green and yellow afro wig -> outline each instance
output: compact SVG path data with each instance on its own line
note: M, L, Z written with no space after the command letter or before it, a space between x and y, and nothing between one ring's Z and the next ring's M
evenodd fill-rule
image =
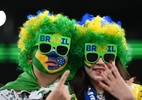
M78 44L79 45L75 50L74 52L76 52L78 56L78 60L79 59L83 62L79 65L84 65L84 49L85 43L98 43L113 44L117 44L117 55L120 59L122 64L123 64L124 68L125 68L129 67L127 66L128 62L130 62L132 58L131 51L131 50L126 41L125 35L125 31L124 30L121 26L121 22L119 20L117 23L112 20L109 16L106 16L100 17L98 14L95 18L93 15L86 13L82 18L82 20L77 22L77 26L79 30L80 28L80 34L78 34L79 39L80 37Z
M40 34L59 34L63 36L70 37L71 39L71 45L69 53L69 60L67 65L64 69L63 72L67 69L69 69L71 72L69 77L67 78L72 78L76 72L78 68L79 67L73 65L76 65L74 57L71 55L73 54L72 51L77 39L73 37L75 37L77 31L76 30L75 23L76 23L75 19L72 19L72 20L62 14L55 14L51 13L47 10L42 10L44 11L39 11L38 10L37 15L28 15L28 20L24 23L22 27L20 27L20 32L19 36L18 47L20 50L18 56L18 60L19 68L23 70L23 71L27 71L28 69L32 67L32 63L30 63L31 56L33 52L34 47L37 43L39 33Z

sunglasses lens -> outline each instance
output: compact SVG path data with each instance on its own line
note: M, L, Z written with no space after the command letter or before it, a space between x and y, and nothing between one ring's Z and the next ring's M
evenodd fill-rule
M90 62L95 62L98 58L98 54L94 53L88 53L87 56L87 60Z
M46 53L50 51L51 47L51 45L49 44L40 44L40 51L44 53Z
M67 47L63 46L58 46L57 49L58 54L63 55L65 55L67 53L68 49Z
M104 55L104 59L107 63L108 62L111 60L113 61L115 57L115 55L113 54L106 54Z

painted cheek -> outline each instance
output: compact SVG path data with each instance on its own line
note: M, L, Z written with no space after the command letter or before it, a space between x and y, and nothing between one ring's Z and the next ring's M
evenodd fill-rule
M50 69L47 71L51 73L55 73L56 72L62 71L66 66L68 62L68 57L58 57L53 59L52 57L51 58L49 57L49 60L53 60L56 61L58 64L54 70L53 69L52 70ZM50 66L48 66L48 69ZM52 58L52 59L51 59ZM53 67L52 68L53 68Z
M35 55L35 56L40 62L47 71L47 66L46 62L48 59L48 57L47 56L42 54L38 51L37 51Z
M85 67L90 68L91 68L92 64L89 63L85 61L84 62Z
M68 59L65 63L60 66L61 67L54 71L56 71L57 72L63 70L66 66L68 62Z

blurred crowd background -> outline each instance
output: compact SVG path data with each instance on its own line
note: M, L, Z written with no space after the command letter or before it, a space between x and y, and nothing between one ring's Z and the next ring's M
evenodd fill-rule
M142 7L142 3L138 0L74 0L76 1L70 0L19 0L15 1L9 0L5 0L0 2L0 11L4 11L6 15L6 19L5 23L1 26L0 27L0 83L4 84L8 82L9 81L15 80L17 77L21 72L16 70L17 66L18 66L16 62L18 48L17 50L17 43L19 31L19 27L27 20L27 15L31 14L36 15L36 11L45 9L49 10L55 13L64 13L62 14L69 16L67 17L73 18L77 20L80 20L82 15L85 13L89 13L95 15L105 16L107 15L111 17L114 21L121 21L122 23L122 27L125 29L126 33L126 37L128 42L132 48L133 55L133 59L129 65L128 70L133 77L134 75L141 84L142 82L142 51L142 18L142 10L141 12Z

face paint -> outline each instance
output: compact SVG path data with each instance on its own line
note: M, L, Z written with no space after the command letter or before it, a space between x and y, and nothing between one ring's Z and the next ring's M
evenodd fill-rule
M103 45L105 44L100 44L86 43L85 46L85 64L87 64L87 66L90 66L90 64L95 63L100 59L98 58L102 57L102 58L105 63L109 63L110 60L114 61L116 59L117 51L117 45L113 44L109 44Z
M34 55L33 60L34 58L33 62L34 64L38 69L39 70L45 73L50 74L54 74L60 72L64 69L67 64L68 60L68 57L67 57L70 47L70 38L61 36L49 35L45 34L41 34L39 37L38 45L38 49L35 53L35 57ZM66 50L59 47L57 46L62 46L67 48ZM48 47L50 44L50 48Z

